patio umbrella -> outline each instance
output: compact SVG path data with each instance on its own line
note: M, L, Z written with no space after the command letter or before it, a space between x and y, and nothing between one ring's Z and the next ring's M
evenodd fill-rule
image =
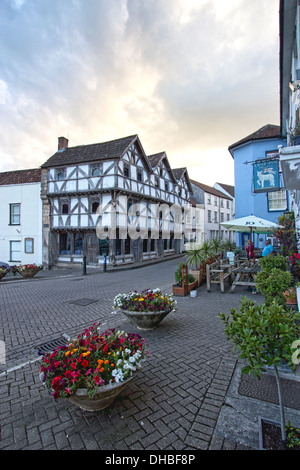
M275 223L255 216L251 214L251 215L244 217L227 221L220 224L229 230L232 230L240 232L250 232L250 241L252 241L252 232L259 233L268 233L273 232L280 228L284 228L282 226Z

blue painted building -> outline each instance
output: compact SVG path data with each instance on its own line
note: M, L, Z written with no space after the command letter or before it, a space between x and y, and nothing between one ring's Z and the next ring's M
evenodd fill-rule
M269 162L272 157L278 155L278 146L285 146L286 142L281 136L281 130L280 126L268 124L250 135L231 145L228 149L234 160L235 190L235 218L243 217L251 214L276 223L278 222L278 217L289 207L288 195L284 187L281 173L279 171L279 188L274 191L264 191L269 184L269 181L258 181L263 192L257 192L257 180L254 181L255 168L253 163L260 159L264 163ZM238 246L245 247L249 238L249 234L244 234L236 232L236 241ZM261 248L264 246L265 236L256 234L254 242L256 248Z

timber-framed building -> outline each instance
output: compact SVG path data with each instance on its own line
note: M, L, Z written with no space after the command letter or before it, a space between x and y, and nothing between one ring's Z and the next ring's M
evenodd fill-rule
M106 256L107 261L116 264L144 260L182 251L184 241L183 236L184 227L182 223L182 238L175 234L175 224L182 221L183 207L189 204L192 189L186 167L172 171L165 151L147 157L137 134L107 142L69 147L67 139L61 136L58 140L58 151L41 166L41 193L43 212L43 263L46 268L61 262L74 263L82 263L84 255L88 264L100 265ZM169 237L162 236L163 219L160 212L156 235L153 229L153 209L162 205L168 208L181 207L181 213L170 211ZM142 230L140 237L138 232L141 228L137 226L133 237L123 230L124 220L127 225L141 224ZM117 221L115 236L106 238L99 233L99 224L104 233L111 228L113 221Z

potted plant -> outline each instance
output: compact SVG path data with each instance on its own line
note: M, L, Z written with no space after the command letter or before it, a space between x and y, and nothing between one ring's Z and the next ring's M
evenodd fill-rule
M231 340L240 353L240 357L248 363L241 372L251 374L259 380L263 372L266 372L266 367L273 366L276 379L278 394L280 413L281 438L284 446L286 442L286 427L284 409L281 391L281 385L278 370L278 365L283 359L293 370L295 367L293 345L298 342L300 331L300 313L286 310L282 305L275 301L258 305L257 306L253 300L243 297L239 311L231 309L231 316L226 316L222 312L219 316L225 325L225 333L227 338Z
M4 277L9 271L9 268L3 267L5 266L0 266L0 278L1 280L3 276Z
M136 291L130 292L126 294L119 294L115 297L113 307L119 309L136 325L138 329L145 330L152 330L158 327L161 321L174 309L177 302L171 295L163 294L159 288L153 290L149 289L145 290L140 293Z
M184 262L180 262L177 269L175 273L175 278L176 284L173 284L172 289L173 295L178 296L184 296L188 295L190 291L195 289L197 287L198 283L198 282L192 275L188 273L188 269L186 264Z
M148 353L147 344L138 334L129 334L111 329L100 333L100 324L95 324L77 337L74 341L59 347L54 352L44 354L41 361L41 380L55 399L65 398L87 410L97 410L105 408L110 405L133 377L136 370L140 368L142 362Z
M186 255L186 261L189 267L189 272L194 278L198 282L198 286L200 286L202 282L204 276L205 270L204 272L203 256L201 248L199 245L193 244L191 248L187 250ZM180 284L181 285L182 283L182 279ZM179 275L180 277L180 272Z
M19 265L17 268L17 272L25 279L34 277L43 267L42 265L30 264L26 264L24 265Z
M261 258L259 261L262 269L256 276L256 289L264 295L266 303L270 304L275 298L280 304L285 305L286 303L284 292L292 286L293 282L293 277L288 270L287 261L286 257L277 255L279 256Z

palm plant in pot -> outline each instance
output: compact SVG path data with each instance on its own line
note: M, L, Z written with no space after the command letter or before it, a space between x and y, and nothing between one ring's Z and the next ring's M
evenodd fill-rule
M266 372L266 367L273 367L276 380L280 413L280 418L281 438L285 449L287 437L286 432L285 412L283 404L281 388L281 383L278 370L278 366L283 359L294 370L296 362L294 359L294 348L300 335L300 313L286 310L281 304L275 301L267 304L256 305L252 299L248 299L244 297L241 303L240 310L231 309L231 315L226 317L222 312L219 316L225 325L225 334L233 343L235 348L239 350L241 358L248 363L242 370L242 374L252 374L256 379L261 379L262 373Z
M186 256L185 258L187 263L189 267L189 272L194 278L198 282L198 286L200 286L202 282L204 275L205 272L203 262L204 258L203 257L202 251L200 246L196 244L193 244L186 252ZM181 282L182 284L182 279Z

